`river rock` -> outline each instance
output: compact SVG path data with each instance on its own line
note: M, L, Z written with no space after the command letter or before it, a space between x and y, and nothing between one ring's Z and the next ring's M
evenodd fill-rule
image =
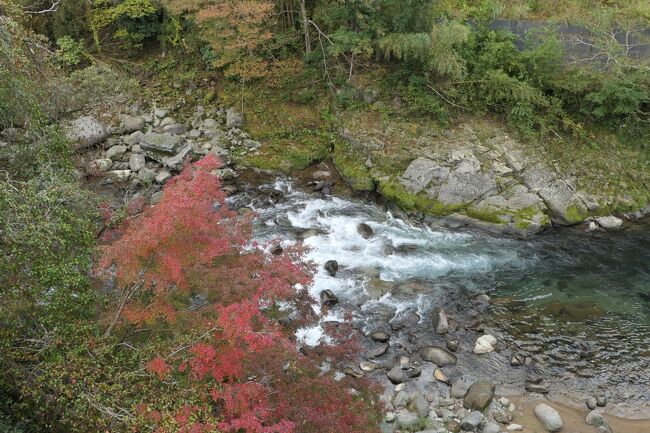
M321 305L328 306L332 306L338 303L338 298L331 290L325 289L327 290L323 290L320 294L320 297Z
M483 428L479 431L482 433L502 433L502 431L498 424L497 424L490 422L486 422L483 426Z
M103 159L98 159L94 160L89 163L87 168L89 173L98 173L107 171L111 167L112 163L111 159L105 158L101 158Z
M83 149L100 143L108 138L109 134L106 128L102 123L92 116L83 116L73 121L67 129L66 134L77 150Z
M136 172L145 167L145 159L144 155L140 154L131 154L129 158L129 167L132 171Z
M418 418L417 414L409 412L405 412L403 413L399 413L396 417L396 422L398 426L403 427L408 427L416 423L418 419Z
M601 394L596 397L597 406L601 407L605 407L607 404L607 399L606 395L602 394Z
M373 371L380 367L377 363L366 361L361 361L359 365L359 367L362 371L367 372Z
M511 424L506 427L506 430L510 432L519 431L523 431L523 426L519 424L513 424L515 423Z
M591 396L587 398L586 403L587 407L591 410L592 410L596 409L597 405L597 401L595 397Z
M536 416L546 429L550 432L557 432L561 430L563 426L563 421L560 415L557 410L546 404L540 403L535 407L534 412Z
M461 429L465 431L474 431L480 424L483 420L484 417L482 413L477 411L473 411L463 418L461 422Z
M450 383L449 380L442 370L438 367L434 370L435 371L433 375L435 379L443 383L448 384Z
M156 182L160 184L164 184L171 178L172 174L165 170L161 170L157 175L155 179Z
M183 147L183 137L166 133L160 134L151 132L146 134L145 134L140 143L141 148L145 151L151 152L153 156L159 153L170 155L176 154ZM162 157L160 157L154 159L158 160Z
M592 410L587 414L585 418L585 422L589 425L596 426L605 426L606 422L599 410Z
M438 334L446 334L449 330L449 324L448 317L444 309L440 308L434 308L432 315L432 323L434 331Z
M439 366L445 366L454 365L457 363L457 359L455 355L440 347L436 346L426 346L418 349L418 353L422 359L426 361L431 362Z
M497 341L495 337L491 335L487 334L478 338L475 345L474 349L474 353L479 354L484 354L492 352Z
M139 116L124 116L123 121L124 129L125 133L130 133L144 129L146 123L144 118Z
M368 224L364 223L360 223L357 227L357 231L364 239L368 239L373 236L374 232L373 230Z
M446 346L450 351L455 352L457 351L459 344L458 340L447 340L446 342Z
M525 355L516 353L511 356L510 361L510 365L513 366L520 366L524 364L525 362Z
M232 107L227 110L226 115L226 126L228 129L233 128L237 128L242 127L244 123L244 119L242 115L233 107Z
M183 124L174 123L163 127L163 131L164 133L168 133L174 135L180 135L185 134L186 130L185 126L181 125Z
M398 384L406 382L408 378L407 374L402 369L399 365L395 365L391 370L387 372L387 376L390 381L394 384Z
M623 224L623 220L614 216L607 216L603 217L596 218L596 221L599 226L605 229L611 229L609 230L617 229L621 228Z
M121 158L127 150L127 147L123 145L116 145L109 148L106 153L106 157L112 160L113 161L115 161Z
M470 381L465 378L460 378L453 383L451 389L450 393L451 397L459 399L464 398L467 393L470 386Z
M391 336L387 333L382 331L376 331L372 333L368 336L373 340L379 342L387 342Z
M490 404L494 396L495 385L491 382L486 380L478 380L470 386L467 393L464 398L464 403L466 407L473 410L482 411Z
M383 355L388 351L389 345L387 344L381 344L369 349L366 353L367 358L377 358Z
M145 183L153 183L157 177L157 173L153 170L150 169L146 167L142 167L138 172L137 175L138 179Z
M108 171L106 174L108 181L113 182L122 182L126 181L130 178L131 172L132 174L131 170L111 170L113 171Z
M529 378L525 386L525 389L530 392L536 393L545 394L549 392L548 384L541 378Z
M329 260L324 264L324 268L328 273L329 275L333 277L337 275L336 274L339 268L338 262L335 260Z
M176 155L169 157L164 157L159 161L167 168L171 170L180 170L182 167L186 159L190 154L192 150L192 145L188 144L180 150ZM226 178L222 176L224 179Z

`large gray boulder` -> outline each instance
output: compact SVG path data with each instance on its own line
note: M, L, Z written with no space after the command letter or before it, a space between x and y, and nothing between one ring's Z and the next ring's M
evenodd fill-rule
M563 426L563 421L558 411L550 406L543 403L540 403L535 407L534 412L536 416L542 424L548 431L553 433L561 430Z
M455 355L448 351L440 347L436 346L427 346L419 349L418 353L422 359L426 361L431 362L439 366L445 366L454 365L457 363L457 359Z
M77 150L83 149L100 143L108 138L109 134L104 124L103 124L92 116L83 116L73 121L67 129L67 136Z
M244 119L242 115L232 106L226 113L226 124L227 128L240 128L244 123Z
M467 408L478 411L483 411L491 402L494 396L495 385L491 382L486 380L478 380L472 384L464 398L464 404Z
M151 153L153 159L159 160L161 158L160 154L174 155L178 153L183 146L183 137L166 133L161 134L155 133L146 133L140 143L140 147L145 151ZM154 158L156 154L159 158Z
M145 127L146 123L144 118L139 116L125 116L123 119L124 129L125 133L129 133L141 130Z
M182 167L185 160L188 156L192 150L192 145L188 144L180 150L176 155L169 157L164 157L161 161L166 168L173 170L180 170Z
M477 411L473 411L463 418L461 422L461 429L465 431L474 431L480 424L483 420L484 417L482 413Z

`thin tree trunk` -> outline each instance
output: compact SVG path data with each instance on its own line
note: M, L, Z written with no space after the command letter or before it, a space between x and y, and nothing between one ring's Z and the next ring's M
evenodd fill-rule
M309 30L309 22L306 11L305 0L300 0L300 7L304 33L305 43L305 47L306 53L311 53L311 42Z

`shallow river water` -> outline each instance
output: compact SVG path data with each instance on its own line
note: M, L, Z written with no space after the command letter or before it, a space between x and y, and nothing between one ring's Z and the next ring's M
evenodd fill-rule
M279 239L291 244L301 237L310 249L306 257L319 265L311 291L316 298L323 289L329 289L342 300L360 305L387 304L399 311L411 309L425 318L433 305L442 298L446 287L462 287L465 291L488 294L495 302L486 320L487 325L507 347L516 347L535 359L549 376L555 377L556 386L580 396L605 390L614 401L635 407L650 405L650 224L639 224L617 233L589 233L568 229L553 231L522 240L477 232L430 228L396 219L379 205L361 200L331 197L295 190L290 181L279 181L267 187L282 191L282 199L253 204L258 216L256 230L259 239ZM303 330L300 337L314 345L322 335L320 328ZM327 260L337 260L341 269L336 277L329 276L322 266ZM358 223L368 223L375 233L370 239L364 239L357 231ZM405 290L399 284L422 280L429 289ZM323 320L343 320L334 309ZM503 369L497 364L505 359L493 366L494 375Z

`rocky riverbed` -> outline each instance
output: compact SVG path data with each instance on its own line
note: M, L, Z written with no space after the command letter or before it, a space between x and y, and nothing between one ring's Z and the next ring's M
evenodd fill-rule
M122 115L108 128L96 117L84 116L71 123L68 133L77 144L86 175L98 184L125 195L127 201L139 196L155 204L164 183L181 168L184 160L213 152L225 163L216 173L225 180L230 206L257 211L257 237L283 245L303 241L310 249L306 257L319 266L311 293L320 301L320 325L299 331L298 340L307 347L328 342L322 329L348 322L358 331L363 350L356 361L338 374L370 377L382 385L387 409L382 431L439 432L559 431L633 433L619 428L632 425L637 433L650 432L650 421L622 424L603 413L650 420L650 372L648 368L650 337L648 295L650 277L643 267L643 254L628 267L636 275L615 291L598 292L597 281L582 289L571 279L555 277L548 267L562 267L577 250L563 250L558 238L553 243L532 243L465 230L441 228L438 221L414 222L401 212L340 194L343 185L332 166L322 165L309 170L297 179L278 178L275 174L246 171L236 166L237 158L262 146L242 130L244 119L234 108L206 109L199 107L188 116L175 115L162 107ZM475 179L473 155L465 154L451 166L428 159L414 160L402 177L409 188L423 184L430 189L438 172L445 171L445 183L438 186L437 194L469 194L461 185L444 187L452 177ZM583 423L576 422L550 401L568 401L584 410ZM601 261L573 271L583 278L607 264ZM521 190L541 211L550 199ZM620 228L619 220L594 222L592 229ZM549 280L543 284L528 284L540 274ZM583 354L608 353L590 361ZM604 308L598 296L614 300ZM648 236L640 235L641 247L648 244ZM602 238L586 239L600 245ZM616 259L608 271L615 272ZM511 288L516 281L522 291Z

